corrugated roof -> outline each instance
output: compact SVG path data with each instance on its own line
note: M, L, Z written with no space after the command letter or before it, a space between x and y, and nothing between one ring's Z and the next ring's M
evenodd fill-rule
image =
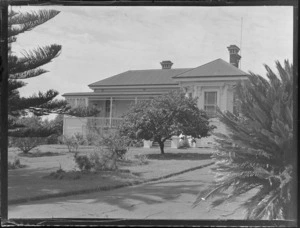
M219 58L213 61L190 70L182 73L173 77L174 79L178 78L199 77L206 77L211 76L209 77L220 76L225 76L223 77L230 76L245 76L248 74L234 66L227 62Z
M181 78L197 77L232 76L246 76L246 73L225 61L221 59L217 59L208 63L195 68L164 69L137 70L130 70L113 76L96 82L89 85L90 87L105 86L111 86L150 85L175 85L179 84L174 80Z
M118 86L141 85L177 85L178 83L173 80L172 77L183 73L192 69L193 68L186 68L182 69L163 69L141 70L131 70L99 81L91 84L89 86L93 87L98 86Z

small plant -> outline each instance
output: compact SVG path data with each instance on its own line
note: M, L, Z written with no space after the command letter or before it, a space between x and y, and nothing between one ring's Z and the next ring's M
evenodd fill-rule
M87 133L86 138L87 144L90 145L95 145L99 137L96 133Z
M77 140L78 145L85 145L86 144L86 140L85 140L83 135L79 133L75 133L74 135L76 142Z
M21 150L24 154L26 154L34 148L45 143L45 138L39 137L12 137L12 141L11 142L12 146L16 147Z
M97 171L106 170L115 170L117 169L116 160L116 154L108 150L104 150L103 148L98 148L98 151L96 151L88 155L78 155L78 153L74 153L74 159L76 164L80 171L97 172Z
M119 132L111 132L109 133L104 135L104 133L101 137L99 144L101 146L107 147L112 153L116 153L118 159L123 159L125 154L126 154L131 143L131 140L126 136L122 136L117 133Z
M134 157L136 157L138 161L139 166L140 165L145 165L149 163L148 156L144 154L140 154Z
M78 157L77 152L74 156L75 161L78 167L81 171L90 171L93 167L94 164L91 161L87 155L83 155L79 156Z
M49 176L54 178L57 179L63 179L66 173L61 167L60 165L60 168L54 172L51 172Z
M67 136L63 136L63 142L66 146L67 145L69 152L77 152L79 147L79 143L78 142L74 136L69 137Z
M54 134L50 135L50 136L46 138L46 144L59 144L60 142L59 143L59 138L60 136L56 134Z
M9 160L8 165L8 170L22 168L26 166L24 165L22 165L19 158L15 157L13 161L14 162L10 162Z

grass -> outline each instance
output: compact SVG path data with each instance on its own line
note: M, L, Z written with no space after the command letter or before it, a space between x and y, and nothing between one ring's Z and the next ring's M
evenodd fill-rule
M92 173L85 172L78 172L73 157L75 153L69 153L66 145L45 145L37 147L39 148L31 152L29 156L23 156L17 148L9 148L9 159L12 160L17 157L25 168L9 170L8 200L11 202L26 198L34 198L47 196L55 194L63 194L68 192L81 191L98 188L100 189L128 183L135 183L142 181L178 173L184 170L212 162L210 158L211 149L207 149L193 148L182 150L166 148L164 155L160 154L159 148L143 149L145 148L131 148L126 155L124 160L118 162L119 169L114 172L108 171L104 171ZM78 150L80 154L87 154L95 151L92 146L80 146Z

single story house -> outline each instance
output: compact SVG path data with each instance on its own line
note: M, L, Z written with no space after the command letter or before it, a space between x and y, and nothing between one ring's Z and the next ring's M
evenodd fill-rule
M151 99L156 96L161 95L170 91L183 88L187 95L194 97L198 97L198 108L206 111L212 116L215 114L217 105L223 111L227 110L232 112L234 109L234 86L238 81L247 79L247 74L239 68L239 61L241 57L238 53L240 49L235 44L228 47L229 55L229 63L220 58L194 68L172 68L173 63L170 60L161 62L161 69L135 70L130 70L107 78L88 85L92 92L70 93L63 94L67 101L72 107L81 106L97 106L101 111L97 118L100 125L110 127L116 127L121 119L122 114L127 111L130 104L139 100ZM81 118L78 122L78 118L70 117L65 117L64 128L64 135L69 135L78 132L85 134L85 130L87 118Z

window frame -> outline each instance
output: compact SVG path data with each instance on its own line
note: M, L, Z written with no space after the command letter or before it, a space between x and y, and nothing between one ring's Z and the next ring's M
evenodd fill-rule
M208 114L209 117L214 117L216 115L217 111L216 112L218 105L219 107L219 91L216 89L207 89L203 91L203 107L204 111ZM216 103L214 105L210 104L206 104L206 94L208 93L215 93L216 95ZM207 111L206 108L207 106L212 107L216 108L214 112Z

